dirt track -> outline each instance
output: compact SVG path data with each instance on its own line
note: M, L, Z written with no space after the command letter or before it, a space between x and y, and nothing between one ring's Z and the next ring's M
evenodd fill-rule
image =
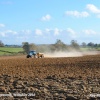
M35 58L37 59L32 58L26 59L28 58L20 57L1 57L0 60L0 84L4 84L2 85L0 85L0 93L4 92L5 93L15 93L19 91L22 93L27 93L31 91L29 91L32 87L32 92L36 93L36 96L32 97L32 98L36 99L40 99L44 100L44 98L52 98L49 100L56 98L58 98L54 100L59 100L59 99L60 98L59 95L62 95L62 99L60 99L61 100L68 100L69 97L73 98L72 100L85 98L93 98L88 95L95 93L100 94L100 55L89 55L91 56L77 57L73 57L49 58L45 58L41 59ZM100 98L95 96L94 98ZM27 97L23 97L23 98L27 98L26 100L28 99ZM29 90L25 89L28 88ZM23 100L22 97L21 100ZM1 88L3 87L4 89ZM14 96L12 99L13 100ZM24 83L25 81L25 85Z

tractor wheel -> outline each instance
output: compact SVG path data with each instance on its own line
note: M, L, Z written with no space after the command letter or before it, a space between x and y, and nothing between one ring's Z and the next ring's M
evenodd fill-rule
M27 58L31 58L31 56L29 55L27 55Z

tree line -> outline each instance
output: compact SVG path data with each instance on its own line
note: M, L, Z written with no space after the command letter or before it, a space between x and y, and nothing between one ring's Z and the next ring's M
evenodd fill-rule
M38 52L48 52L63 51L78 50L80 50L81 47L85 48L89 47L87 48L99 48L100 46L100 44L96 44L92 42L87 43L87 44L84 42L81 43L81 45L78 44L76 40L71 40L70 44L68 44L70 45L66 44L59 39L58 38L54 44L42 44L38 45L33 43L26 42L22 42L22 47L21 45L22 49L23 47L24 53L27 53L31 50L36 50ZM4 44L1 40L0 43L0 47L8 46L9 45L4 45ZM11 46L10 44L10 47L14 46L15 47L20 47L17 45L13 45Z
M98 48L100 47L100 44L96 44L92 42L87 43L87 45L84 41L81 45L78 44L76 40L71 40L70 44L68 44L70 45L66 44L59 39L58 38L54 44L47 44L37 45L33 43L31 44L27 43L29 42L25 42L21 43L24 45L22 46L25 52L27 53L31 50L36 50L38 52L53 52L57 51L55 52L60 51L67 51L76 50L80 51L80 48L87 48L91 49Z
M36 50L38 52L49 52L62 51L66 51L75 50L80 51L80 49L81 47L86 48L93 48L91 49L95 48L99 48L100 46L100 44L97 44L90 42L86 44L84 41L81 45L78 44L76 40L71 40L70 44L68 44L70 45L66 44L59 39L58 38L54 44L45 44L37 45L33 43L31 44L27 43L29 42L25 42L21 43L24 44L22 46L25 52L27 53L31 50Z
M91 42L87 43L87 45L84 41L81 45L83 47L100 47L100 44L95 43Z
M59 39L57 39L57 41L53 44L45 44L41 45L29 44L28 42L24 42L23 44L23 48L26 53L27 53L31 50L36 50L38 52L49 52L62 51L67 51L65 50L70 51L70 49L73 49L71 48L78 50L80 49L80 47L78 43L74 40L71 41L71 45L68 45L64 43Z

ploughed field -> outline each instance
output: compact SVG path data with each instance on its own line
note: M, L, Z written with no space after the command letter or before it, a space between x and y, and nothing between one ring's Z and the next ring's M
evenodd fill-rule
M99 54L97 55L91 55L80 57L69 57L41 58L28 58L28 59L24 57L0 57L0 93L11 93L13 96L12 97L8 96L1 96L0 98L7 98L10 100L16 99L21 100L26 99L24 100L36 99L45 100L43 99L50 100L69 100L81 99L83 100L95 98L93 99L100 99L100 56ZM13 94L16 93L22 93L26 94L30 93L34 93L36 95L26 96L14 96Z
M15 76L29 77L33 76L31 77L36 77L43 78L49 76L54 75L58 77L80 77L78 76L85 77L99 77L100 75L100 55L89 55L91 56L75 57L67 57L69 58L65 57L66 58L62 57L56 58L58 57L54 58L39 58L41 59L35 58L28 58L30 59L26 58L22 57L23 58L19 57L9 57L5 58L7 57L2 58L1 56L0 61L0 74L5 74Z

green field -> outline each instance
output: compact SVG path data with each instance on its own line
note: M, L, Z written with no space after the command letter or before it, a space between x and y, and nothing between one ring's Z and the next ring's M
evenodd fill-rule
M93 48L87 47L85 48L81 47L80 50L84 51L88 51L92 50L96 51L100 51L100 47L95 48L97 47Z
M21 51L23 51L23 48L19 48L9 47L0 47L0 55L9 55L16 54ZM3 51L7 51L8 52L3 52ZM7 53L10 52L12 53Z

